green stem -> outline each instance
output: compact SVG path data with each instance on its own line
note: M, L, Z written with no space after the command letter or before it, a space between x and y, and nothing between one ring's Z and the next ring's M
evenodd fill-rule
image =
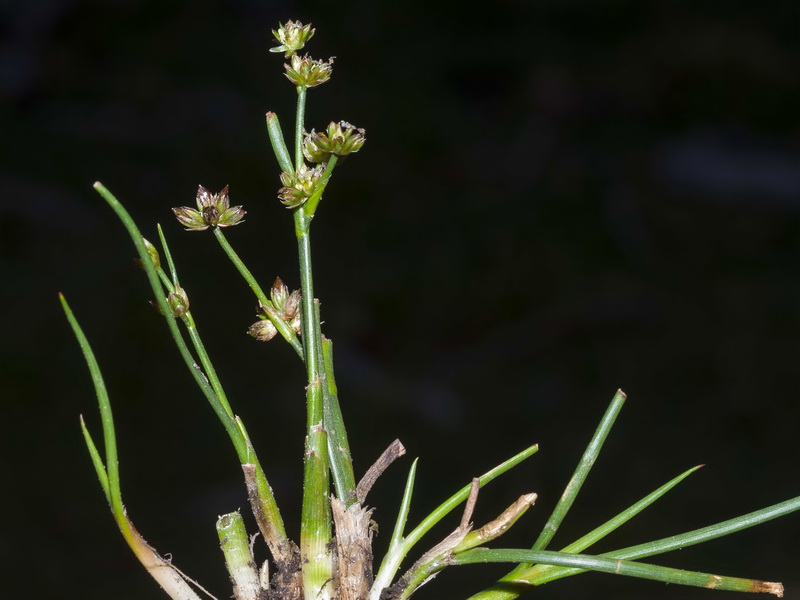
M182 321L188 332L193 346L211 386L218 400L230 418L234 418L233 412L215 369L205 348L190 310L187 311ZM167 264L170 271L170 278L160 266L157 271L164 286L172 293L180 285L176 267L171 254L166 238L160 225L157 225L157 230Z
M225 428L230 438L241 464L256 462L257 470L257 478L264 481L261 488L265 495L261 499L266 517L274 528L280 545L288 545L285 528L275 500L267 483L265 475L240 427L229 413L230 408L225 406L192 356L182 336L166 302L164 289L151 258L143 242L143 238L137 226L121 203L98 181L94 187L114 211L125 227L135 246L144 267L158 306L164 316L173 339L188 369Z
M333 171L338 161L338 155L332 154L327 163L313 193L304 204L304 210L307 218L313 217L320 201L329 181Z
M186 328L204 371L217 398L225 411L231 419L235 418L233 412L215 369L207 353L198 331L194 320L190 311L188 311L182 320Z
M245 442L246 453L242 454L237 448L238 456L241 464L253 464L257 491L257 498L267 531L264 535L266 541L276 559L286 560L288 541L281 515L270 486L241 420L234 415L212 362L206 351L191 312L188 310L182 321L186 327L204 370L220 404L230 418L234 419ZM171 280L161 267L157 268L157 272L164 286L172 293L179 284L178 275L166 239L160 226L158 231L171 276Z
M329 592L328 582L332 574L332 557L329 544L332 536L329 496L330 490L329 465L327 434L324 427L323 379L318 312L315 307L309 231L310 222L300 206L294 213L295 229L297 235L302 294L301 303L303 348L308 380L307 391L307 428L304 475L304 487L301 520L301 553L305 562L303 568L304 593L308 600L321 596L325 599Z
M329 583L333 569L330 542L332 538L330 505L328 499L330 487L327 437L324 427L324 413L321 376L319 326L315 308L309 232L311 217L306 215L302 206L294 210L295 232L297 236L302 297L301 301L303 344L303 353L307 371L307 430L304 469L304 485L301 518L301 554L304 561L303 570L304 595L306 599L327 598L331 592ZM301 86L296 89L298 94L295 133L295 171L304 163L302 149L307 88Z
M239 511L219 516L216 526L221 548L223 552L229 576L234 585L235 595L236 600L258 600L262 591L247 533Z
M303 86L297 86L297 92L298 96L297 99L295 137L295 170L298 170L304 159L303 152L304 122L307 88Z
M245 441L234 421L225 410L203 372L199 369L181 334L176 322L166 301L166 295L151 258L143 242L143 238L137 226L127 211L108 189L99 182L95 182L94 187L114 211L127 230L143 264L149 282L155 297L155 301L165 319L168 328L179 351L190 373L228 432L230 438L239 457L247 456L247 450Z
M228 257L245 280L257 298L260 304L266 307L274 308L273 304L258 283L255 278L231 246L220 228L216 227L214 230L214 235ZM283 319L272 315L277 315L277 311L271 312L268 311L268 315L273 324L285 340L290 343L299 356L304 357L303 348L294 331Z
M187 310L186 314L181 319L188 332L194 348L197 353L205 373L218 401L229 417L234 418L233 412L217 374L203 343L190 310ZM159 234L172 279L160 266L156 270L162 284L170 294L179 286L178 276L167 245L166 240L159 225Z

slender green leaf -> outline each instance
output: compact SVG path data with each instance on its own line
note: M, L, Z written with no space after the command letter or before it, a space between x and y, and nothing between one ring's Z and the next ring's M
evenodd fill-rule
M779 583L713 575L610 558L606 556L595 556L580 554L568 554L550 551L490 549L478 548L453 557L450 562L455 565L495 562L537 563L577 568L683 585L730 591L768 593L782 597L783 586Z
M544 550L549 544L572 505L596 460L603 445L626 399L625 395L622 391L618 390L604 415L582 457L576 470L543 529L533 546L532 550Z
M403 495L387 552L382 561L374 580L369 599L374 600L378 598L383 588L388 587L398 570L401 564L411 547L404 543L403 533L405 529L410 508L418 463L418 459L414 459L408 473Z
M454 509L468 498L472 485L468 484L454 494L423 519L420 523L406 538L406 543L412 546L429 530ZM538 451L538 444L529 447L479 477L479 483L481 488L534 454Z
M91 459L107 501L111 504L111 496L107 472L103 463L102 459L86 426L82 414L80 417L80 424L85 442L90 454Z
M415 458L410 467L399 510L389 545L390 548L399 546L403 539L403 535L409 514L414 487L417 468L419 459Z
M687 470L660 487L636 503L574 542L563 548L560 552L580 552L594 544L647 508L690 475L702 467L700 465Z
M323 393L324 425L327 434L331 471L337 496L348 508L356 499L356 484L351 454L347 434L341 409L338 398L338 391L334 376L333 351L333 342L320 334L324 377Z
M609 558L634 560L648 557L691 546L725 536L766 522L800 510L800 496L732 519L712 525L673 536L605 553L601 555ZM553 571L537 579L537 584L543 583L581 572L579 569Z
M647 508L690 475L702 467L701 465L692 468L679 475L657 489L633 505L574 542L561 549L561 552L570 553L581 552L594 544ZM542 577L546 577L546 574L560 568L547 565L537 565L525 572L524 578L528 580L538 580Z
M167 263L170 273L171 280L174 286L179 285L179 282L175 265L164 234L161 226L157 223L157 231Z
M268 111L266 118L268 133L272 148L281 170L290 174L294 174L294 169L284 138L280 125L277 114Z
M462 488L441 504L422 520L419 525L410 532L397 547L385 556L370 591L369 600L379 600L382 590L390 585L405 556L426 533L454 509L467 499L472 488L471 483ZM479 477L479 484L481 488L534 454L538 451L538 445L532 445ZM393 538L397 535L395 531Z
M103 488L112 510L116 516L123 515L124 511L121 498L119 469L115 430L112 411L107 389L94 353L89 342L67 302L63 294L59 294L61 304L70 325L83 353L85 361L90 372L101 416L103 432L105 456L105 464L100 458L100 454L88 434L88 430L83 426L85 439L94 465ZM101 473L106 473L105 479Z
M575 471L553 511L533 546L532 550L542 550L546 548L560 526L582 487L626 399L625 395L622 391L618 390L602 418ZM498 581L498 586L503 586L504 582L517 579L521 573L530 568L530 564L520 564Z

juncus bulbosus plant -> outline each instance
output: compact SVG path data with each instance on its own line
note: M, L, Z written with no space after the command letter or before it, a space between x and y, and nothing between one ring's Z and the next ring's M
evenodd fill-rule
M544 583L590 570L713 589L783 595L782 584L668 568L645 563L640 559L721 537L800 509L800 497L707 527L597 555L586 553L592 545L654 503L700 467L683 472L603 524L555 552L549 548L554 537L580 491L626 398L622 391L616 392L553 512L530 548L507 549L499 538L535 504L536 493L524 493L491 522L476 525L471 519L481 488L537 452L534 444L467 483L412 528L408 521L418 461L411 463L385 556L374 558L371 544L375 527L367 498L372 486L394 460L406 452L397 440L364 472L355 470L334 377L333 343L321 331L320 304L314 295L310 226L340 159L363 150L366 132L345 121L333 121L319 130L307 130L304 122L307 93L331 79L334 62L300 54L315 32L311 25L290 21L272 31L279 44L271 50L285 55L285 74L298 93L291 153L276 113L266 113L267 132L280 169L277 199L289 210L297 240L301 288L292 291L278 277L266 293L228 241L224 229L245 224L246 210L232 202L228 186L216 193L199 185L194 206L173 207L174 216L185 230L212 234L257 298L257 318L247 333L260 342L282 337L305 365L307 380L296 384L305 387L307 407L300 536L289 536L267 478L250 441L251 433L234 411L192 317L190 298L181 283L162 229L157 227L158 247L144 238L118 199L99 182L94 186L128 231L154 295L153 304L163 316L185 365L227 432L240 463L252 513L270 557L259 565L254 558L251 538L238 511L222 515L215 524L236 600L398 600L406 598L447 567L490 562L512 563L512 571L468 600L511 600ZM196 599L208 592L149 545L134 526L122 502L114 424L109 398L94 353L63 296L62 305L83 351L93 381L102 420L103 448L102 454L81 417L81 428L103 491L125 541L168 596L176 600ZM452 533L419 549L419 544L432 527L458 509Z

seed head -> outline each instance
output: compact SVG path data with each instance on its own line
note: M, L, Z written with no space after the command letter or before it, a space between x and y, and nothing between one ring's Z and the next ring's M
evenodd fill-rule
M160 267L160 256L156 247L145 238L142 238L143 243L151 261L157 271ZM145 267L140 258L135 258L134 261L136 264L144 270Z
M172 209L179 222L189 231L199 231L214 227L229 227L241 223L246 212L241 206L230 207L227 185L218 193L213 195L201 185L198 189L196 200L197 210L185 206Z
M290 293L288 288L281 279L277 277L270 291L272 306L266 306L260 303L257 309L257 313L260 320L249 327L248 334L260 341L268 341L276 335L277 329L274 324L275 321L285 321L295 332L300 333L301 327L301 313L299 309L301 298L301 290L295 290Z
M258 341L268 341L275 337L277 330L273 323L268 319L261 319L249 327L247 333Z
M178 318L185 316L189 308L189 299L184 289L179 286L176 286L174 292L170 293L167 298L167 303L174 317L180 317Z
M289 291L287 287L280 277L276 277L270 291L270 295L272 302L277 310L281 310L285 302L289 295Z
M300 327L295 327L294 322L295 321L299 322L299 309L301 297L301 293L300 290L293 290L281 307L282 316L296 331Z

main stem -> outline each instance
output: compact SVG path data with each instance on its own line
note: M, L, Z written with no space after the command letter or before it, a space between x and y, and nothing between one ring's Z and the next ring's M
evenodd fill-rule
M306 600L325 600L332 597L333 562L330 544L332 538L330 504L329 462L327 450L327 433L323 425L323 371L320 359L319 323L314 305L314 298L309 231L311 218L306 216L303 208L299 207L294 213L296 236L297 234L302 296L302 327L303 349L308 378L307 395L307 431L304 464L304 488L301 521L301 551L303 563L303 587Z
M313 286L311 275L310 244L307 227L302 231L298 228L298 243L300 262L302 291L303 345L308 378L307 395L307 427L301 531L301 552L303 560L303 579L305 600L325 599L330 597L329 581L333 571L332 558L330 550L331 530L329 471L327 448L327 433L323 426L323 389L322 372L319 361L319 340L315 337ZM296 223L305 221L301 208L296 214Z

